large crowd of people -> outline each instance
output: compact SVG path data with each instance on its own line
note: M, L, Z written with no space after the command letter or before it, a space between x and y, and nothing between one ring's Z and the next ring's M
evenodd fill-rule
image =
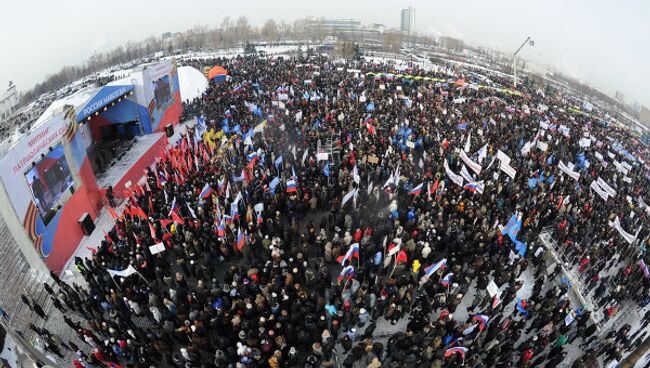
M112 209L115 225L90 259L76 259L76 266L88 285L63 285L59 297L72 312L64 317L79 339L61 344L76 352L75 367L162 366L195 367L549 367L617 362L645 338L644 326L627 326L603 332L597 321L610 319L622 303L645 306L650 288L645 251L649 210L644 201L648 186L647 150L629 130L608 121L604 114L578 112L563 92L526 82L516 92L502 88L510 82L497 76L454 71L449 75L414 67L396 71L388 64L360 61L344 63L319 55L300 58L237 58L187 61L191 66L220 65L229 71L228 81L212 83L203 97L186 105L185 112L198 117L196 126L164 152L146 174L146 181L132 188L122 209ZM543 229L551 231L569 268L575 263L586 292L596 300L592 310L576 303L558 265L549 265L546 249L537 237Z

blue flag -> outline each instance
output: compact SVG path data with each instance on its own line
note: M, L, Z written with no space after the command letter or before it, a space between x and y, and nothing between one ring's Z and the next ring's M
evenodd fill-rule
M515 249L519 252L520 256L524 257L527 249L526 244L520 241L516 240L515 241Z
M329 162L327 162L324 167L324 175L327 177L331 176L330 175Z
M366 105L366 111L369 112L374 110L375 109L375 105L374 102L371 102Z
M530 189L536 188L538 183L538 179L533 177L528 180L528 185Z
M521 298L517 297L516 302L516 309L520 312L526 316L528 316L528 313L523 304Z
M513 242L516 242L517 235L521 228L522 224L522 223L521 219L517 219L517 218L516 214L511 217L506 225L502 230L502 234L508 234L508 235Z
M277 177L276 177L269 183L269 187L271 191L271 192L275 194L275 189L280 182L280 179Z

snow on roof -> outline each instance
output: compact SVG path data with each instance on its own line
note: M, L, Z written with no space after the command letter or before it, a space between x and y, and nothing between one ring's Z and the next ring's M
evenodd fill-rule
M208 87L208 81L202 72L193 67L187 66L181 66L177 68L180 88L181 101L191 100L201 96Z
M76 108L80 107L95 95L100 88L95 86L89 86L61 99L55 100L40 116L32 125L31 129L32 131L38 128L54 115L62 111L63 107L66 105L72 105Z
M112 73L115 76L121 76L121 78L108 83L107 85L111 86L122 85L143 85L143 75L142 71L135 71L132 69L128 69L126 70L122 70Z

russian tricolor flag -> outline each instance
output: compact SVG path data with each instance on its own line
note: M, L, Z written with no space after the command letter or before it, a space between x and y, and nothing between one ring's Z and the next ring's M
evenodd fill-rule
M232 219L237 220L239 217L238 206L236 203L232 203L231 206L231 215Z
M440 284L441 284L446 287L447 287L451 284L453 275L455 274L451 273L448 273L440 280Z
M446 358L447 358L452 355L457 353L461 355L462 359L464 359L467 351L468 351L468 349L464 347L454 347L445 351L444 356Z
M158 171L158 175L160 184L162 185L166 184L167 180L168 180L166 175L161 171Z
M342 269L342 270L340 274L337 279L339 286L341 282L341 281L346 280L346 281L355 276L355 270L353 266L349 265Z
M213 192L212 188L211 187L207 182L200 193L200 198L203 199L205 199L211 196Z
M244 235L241 231L241 229L239 229L238 232L237 241L236 245L238 250L241 251L243 248L245 244L245 240Z
M490 318L488 316L480 314L477 314L473 316L472 319L477 321L479 324L479 330L482 331L483 331Z
M359 243L355 243L350 245L350 247L346 253L347 254L337 257L337 261L343 266L344 265L346 261L352 261L352 258L356 258L359 259Z
M225 183L225 180L219 180L217 181L217 185L218 193L221 194L223 192Z
M471 192L475 192L477 187L476 183L475 183L472 182L465 185L465 189L467 189L471 191Z
M226 225L230 225L232 222L232 217L230 215L224 214L224 221Z
M291 192L297 192L297 188L296 185L295 180L291 179L286 182L287 186L286 192L290 193Z
M432 275L439 269L443 269L446 267L446 263L447 259L445 258L440 261L429 266L424 269L425 273L425 274L422 279L428 279Z
M407 193L410 195L420 195L421 192L423 187L423 183L420 184L412 189Z
M172 202L168 216L170 216L177 211L179 207L178 206L176 202L176 199L175 196Z
M257 160L259 160L259 156L257 152L255 150L254 152L248 155L247 156L249 162L253 162L253 163Z
M223 221L218 218L216 219L217 225L217 235L221 237L224 237L225 235L225 227L224 222L226 221Z

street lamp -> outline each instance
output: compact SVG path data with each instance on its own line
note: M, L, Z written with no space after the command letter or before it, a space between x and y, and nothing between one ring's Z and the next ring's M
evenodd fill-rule
M513 87L516 88L517 84L516 63L516 57L517 55L527 43L531 46L534 46L534 41L530 38L532 37L527 37L526 39L516 51L514 52L513 57Z

